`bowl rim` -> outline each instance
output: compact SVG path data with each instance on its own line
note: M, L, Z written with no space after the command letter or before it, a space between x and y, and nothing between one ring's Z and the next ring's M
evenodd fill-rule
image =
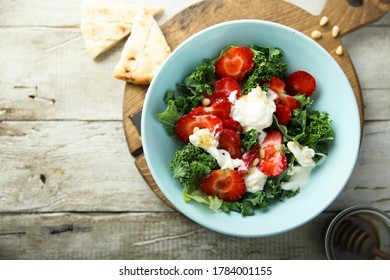
M156 78L159 74L166 64L168 64L175 55L191 41L209 31L226 26L240 24L251 24L268 25L283 29L289 32L297 34L298 36L316 46L323 54L333 61L336 68L337 66L348 82L348 86L353 94L354 93L353 89L349 81L341 67L325 48L305 34L291 27L279 23L266 20L256 19L237 19L215 24L205 28L190 36L177 46L160 67L158 72L150 84L145 96L144 105L148 104L150 97L150 93L155 86L157 80ZM360 147L361 130L360 125L357 128L358 139L356 141L358 142L357 147L351 160L352 163L350 168L344 177L342 183L339 185L342 185L334 195L331 200L324 204L320 210L312 213L299 223L279 230L266 233L236 233L235 231L223 229L210 225L206 225L189 213L176 208L179 212L191 220L204 227L210 230L230 236L243 237L264 237L279 234L293 230L307 223L312 220L324 211L339 195L344 188L352 173L357 160ZM155 181L158 187L169 202L176 207L175 203L170 198L170 193L166 191L164 187L160 187L161 183L153 166L149 157L149 151L147 146L143 146L143 150L147 165L153 178ZM145 131L145 119L146 113L143 109L141 119L141 131ZM145 138L145 133L141 133L141 139L143 143L146 143ZM355 110L359 116L358 106L355 99Z

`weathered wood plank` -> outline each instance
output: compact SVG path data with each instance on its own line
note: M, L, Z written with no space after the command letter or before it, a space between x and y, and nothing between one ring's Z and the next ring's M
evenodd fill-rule
M390 89L390 83L389 74L390 70L389 61L387 61L390 45L390 30L389 26L381 27L376 27L372 25L368 27L360 29L345 35L342 39L344 45L347 50L356 69L357 74L359 78L360 84L363 89Z
M390 174L388 170L390 166L390 154L387 148L390 144L390 139L388 136L390 132L390 127L388 122L368 122L365 126L363 139L359 156L354 170L348 183L344 190L330 208L342 209L343 207L357 205L370 205L384 209L388 211L390 206L390 187L388 183L390 179Z
M79 26L80 20L80 9L82 1L78 0L72 0L52 1L48 2L43 0L33 0L25 1L20 0L16 1L2 1L0 4L0 13L8 16L0 18L0 26L11 27L39 26L58 27L75 27ZM131 3L140 4L161 5L165 8L163 13L156 18L162 23L169 19L173 15L192 4L202 0L131 0ZM306 1L308 0L284 0L306 10L314 15L320 14L327 0ZM376 24L390 24L390 16L386 16Z
M5 122L0 124L0 212L28 211L171 211L150 190L137 170L125 142L122 124L118 122Z
M129 155L121 122L47 122L19 122L0 122L0 212L29 211L43 212L56 211L173 211L155 196L136 169L133 158ZM390 150L385 148L390 145L390 138L385 136L390 134L390 121L366 123L365 133L359 158L352 177L344 191L329 210L336 211L354 204L373 204L386 210L390 210L390 188L387 183L390 179L388 168L390 164Z
M83 41L78 30L70 30L62 31L51 29L21 29L17 34L9 29L0 29L0 36L1 40L0 49L1 53L0 60L1 65L10 65L0 69L0 111L2 112L1 119L121 119L121 105L125 83L115 79L110 75L120 53L120 46L115 47L113 55L108 55L101 61L93 61L86 53Z
M0 6L0 15L8 15L0 17L0 26L9 27L43 26L48 27L63 28L72 27L70 28L78 27L80 23L81 9L81 5L83 1L77 0L64 0L56 1L34 0L18 0L14 1L1 1ZM130 3L137 5L156 5L164 7L164 12L157 16L158 22L164 22L170 17L191 4L198 2L199 0L122 0L109 0L114 2L119 1Z
M389 99L390 93L390 89L367 89L363 91L363 99L365 114L365 119L368 121L381 121L390 119L390 97Z
M128 213L116 214L58 213L56 214L17 214L13 215L3 214L0 220L0 259L179 259L325 259L324 242L324 230L335 213L322 214L311 222L295 230L279 235L263 238L239 238L222 235L208 230L196 224L177 213L144 213L136 214Z

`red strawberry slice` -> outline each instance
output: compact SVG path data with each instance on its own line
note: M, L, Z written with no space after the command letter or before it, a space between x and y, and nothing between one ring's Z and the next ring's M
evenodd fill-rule
M259 158L259 154L260 146L261 145L257 144L248 151L243 154L242 159L244 164L239 167L238 170L239 172L243 173L247 172L250 167L251 167L254 162L255 165L254 160Z
M210 100L210 104L214 103L215 101L220 99L224 99L228 100L230 93L231 92L225 91L214 91L210 94L212 95L206 94L208 93L203 94L203 97L206 98Z
M225 119L223 122L223 128L232 130L238 133L242 133L243 131L243 129L240 123L240 122L237 121L232 119Z
M222 129L222 120L218 117L214 115L206 115L208 114L198 115L188 114L179 118L179 119L176 125L176 133L179 139L187 144L189 141L189 136L194 133L194 128L196 127L200 129L207 128L212 134L217 135Z
M260 161L258 167L265 175L270 176L278 176L286 169L287 165L287 159L284 153L281 148L281 145L283 141L283 136L280 132L273 130L267 132L267 135L261 145L260 150Z
M299 101L292 96L286 94L285 90L285 83L280 79L276 77L272 77L270 81L269 88L270 89L274 91L278 96L278 97L275 101L276 105L280 104L288 107L291 112L292 113L295 109L300 108L301 105Z
M210 94L212 95L208 95L207 93L203 95L203 97L209 99L211 104L220 99L230 100L229 99L231 92L229 91L214 91ZM235 95L237 100L238 99L241 97L241 94L237 93Z
M268 176L275 177L273 176L278 176L283 173L287 166L287 159L284 153L280 152L276 152L271 158L265 159L260 160L258 167L261 171L263 173Z
M276 77L274 77L270 79L269 84L269 88L273 90L278 96L280 98L284 93L285 88L286 86L284 82L280 79Z
M238 172L234 170L228 169L223 170L219 169L213 171L209 174L204 177L201 184L201 189L204 194L211 196L216 195L220 198L225 201L235 201L239 199L244 195L246 191L246 187L244 179L242 175Z
M286 83L286 90L288 94L294 95L299 94L303 94L308 97L310 97L314 92L316 88L316 82L314 77L306 71L299 70L295 72L294 72L287 77L285 81Z
M189 114L196 115L201 115L205 114L214 115L219 117L223 120L229 118L230 116L231 109L232 105L227 99L223 99L221 98L216 100L209 106L198 106L193 109Z
M290 122L292 115L292 114L290 110L287 106L283 105L276 105L275 117L276 116L280 125L286 125Z
M288 95L285 95L284 97L283 104L288 107L291 112L292 114L294 110L300 108L301 106L300 102L292 96Z
M224 54L217 60L215 64L216 74L219 78L230 77L239 82L245 77L246 73L252 69L254 65L254 61L253 59L254 55L250 48L245 46L236 46L228 49L225 54Z
M233 159L240 158L242 157L241 146L242 142L240 137L235 131L228 129L222 129L222 130L219 136L219 143L218 148L221 149L228 151Z
M230 77L225 77L215 82L214 87L214 91L217 92L228 92L230 93L236 90L237 92L237 98L240 94L241 96L241 89L239 83L235 80Z
M222 98L228 100L228 99L231 94L231 92L236 91L235 97L238 99L241 95L241 90L240 86L237 81L229 77L225 77L215 82L214 86L214 90L210 96L206 93L202 96L209 99L211 104L217 100Z
M281 145L283 141L283 136L281 132L275 130L271 130L266 132L267 135L266 136L261 144L261 148L263 149L270 148L274 148L275 150L279 150Z

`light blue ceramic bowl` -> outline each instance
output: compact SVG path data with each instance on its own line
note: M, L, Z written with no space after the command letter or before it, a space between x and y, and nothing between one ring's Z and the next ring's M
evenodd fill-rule
M257 237L274 235L294 229L310 221L322 212L335 200L346 184L353 170L358 154L360 142L360 126L358 109L352 88L342 70L329 53L313 40L305 35L291 28L275 23L257 20L239 20L227 22L210 27L189 38L174 50L152 82L146 95L143 109L141 125L143 149L148 166L155 181L168 200L183 214L195 222L209 229L223 234L242 237ZM195 202L186 203L183 199L181 183L173 179L168 165L180 142L167 136L162 124L155 118L156 114L165 110L167 105L163 100L167 90L176 88L176 83L181 82L194 68L202 63L204 58L212 59L218 56L221 49L229 44L238 45L254 45L283 48L289 72L297 70L306 70L316 78L317 88L315 95L315 108L329 113L333 121L335 140L330 149L328 158L322 165L315 169L310 180L295 197L274 204L265 210L256 212L255 216L243 217L237 213L214 213L205 206Z

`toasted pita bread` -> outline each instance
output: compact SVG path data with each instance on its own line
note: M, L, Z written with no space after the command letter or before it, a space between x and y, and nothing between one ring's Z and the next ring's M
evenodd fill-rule
M83 3L82 7L81 22L80 27L88 53L93 59L111 48L125 37L130 34L135 16L140 7L139 6L117 1L98 1L88 1ZM154 6L145 6L144 8L154 16L163 11L162 7Z
M153 78L161 64L162 64L171 52L171 50L160 27L154 18L152 13L145 9L140 9L135 16L132 32L126 42L119 61L114 70L113 75L116 78L124 80L134 84L149 84Z

